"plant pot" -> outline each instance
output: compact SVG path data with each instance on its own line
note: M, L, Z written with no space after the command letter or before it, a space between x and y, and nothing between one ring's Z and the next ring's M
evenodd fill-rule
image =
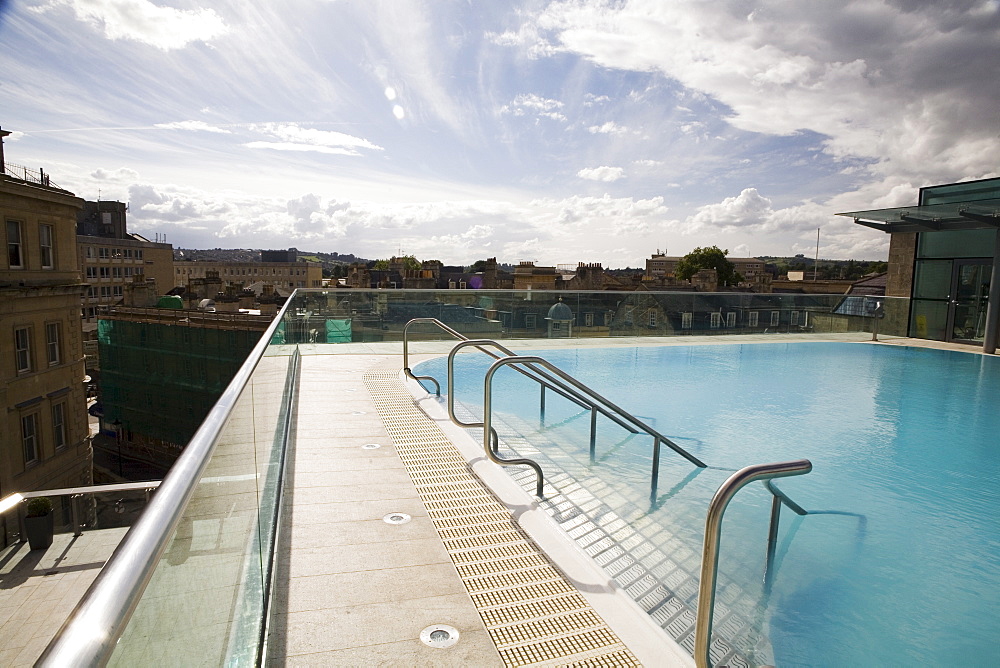
M32 517L25 517L24 521L25 531L28 541L31 550L44 549L48 548L52 544L54 529L54 516L52 511L44 515Z

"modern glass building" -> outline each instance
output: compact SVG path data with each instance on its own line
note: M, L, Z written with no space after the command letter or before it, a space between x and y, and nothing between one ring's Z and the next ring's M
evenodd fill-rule
M911 298L908 325L909 336L940 341L981 345L986 353L995 353L1000 314L1000 187L1000 178L989 179L920 188L918 202L915 206L851 212L839 214L853 217L856 223L891 234L887 295Z

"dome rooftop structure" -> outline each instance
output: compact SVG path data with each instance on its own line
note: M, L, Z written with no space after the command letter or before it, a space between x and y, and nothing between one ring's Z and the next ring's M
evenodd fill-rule
M546 319L560 321L572 321L574 317L572 312L568 305L564 304L560 297L560 301L552 305L548 312Z

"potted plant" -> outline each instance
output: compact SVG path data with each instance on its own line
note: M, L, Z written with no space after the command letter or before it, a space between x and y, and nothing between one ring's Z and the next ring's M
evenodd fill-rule
M26 505L26 514L24 522L25 532L31 550L46 549L51 545L53 539L54 525L53 505L50 497L34 497L27 500Z

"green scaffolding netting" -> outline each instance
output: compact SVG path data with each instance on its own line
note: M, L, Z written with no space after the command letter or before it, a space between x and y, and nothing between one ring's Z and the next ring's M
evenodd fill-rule
M260 331L212 329L181 325L109 320L98 320L98 340L101 370L101 389L105 418L108 422L119 421L124 429L183 446L188 442L262 335Z

